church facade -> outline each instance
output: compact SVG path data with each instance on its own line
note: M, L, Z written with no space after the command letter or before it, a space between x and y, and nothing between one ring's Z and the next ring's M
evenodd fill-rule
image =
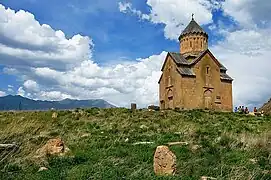
M198 24L193 17L191 21L181 34L179 37L180 47L180 52L177 53L173 52L168 52L161 70L162 74L159 80L159 93L160 109L173 109L177 108L184 109L210 109L224 111L232 111L233 107L232 96L232 85L233 79L227 74L227 70L212 53L208 48L208 35Z

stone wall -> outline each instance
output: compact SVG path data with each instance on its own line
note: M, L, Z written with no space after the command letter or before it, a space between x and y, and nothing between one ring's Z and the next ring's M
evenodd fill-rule
M193 71L196 75L196 77L181 76L176 69L176 65L170 56L167 57L159 87L160 91L159 93L160 105L161 109L175 108L194 109L202 109L206 108L227 111L232 111L232 86L231 82L225 82L220 80L220 68L216 61L207 53L201 59L193 68L192 66ZM169 95L173 99L169 99ZM163 101L164 105L160 102Z
M159 86L160 91L159 96L160 108L163 109L168 109L170 105L168 95L172 93L173 95L172 105L174 109L175 105L174 104L175 100L174 96L178 93L174 87L175 83L178 83L179 79L180 78L175 76L178 76L178 72L176 70L176 65L170 56L167 56L167 57L163 71L163 73ZM164 106L162 103L163 100Z
M222 107L221 105L221 110L226 111L233 111L233 105L232 88L232 83L227 81L221 81L221 101Z
M198 54L203 51L207 49L208 47L208 38L206 36L198 34L192 34L194 35L189 35L182 37L182 39L180 41L180 50L181 54L185 54L184 55L188 53L188 54L190 53L194 54Z

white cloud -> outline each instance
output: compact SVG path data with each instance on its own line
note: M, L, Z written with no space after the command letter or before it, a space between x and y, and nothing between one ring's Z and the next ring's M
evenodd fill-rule
M24 89L22 88L24 87L19 87L17 91L17 95L24 96L26 95L26 93Z
M248 106L252 106L255 105L259 106L271 96L271 91L267 88L271 86L270 62L269 58L271 55L271 39L269 35L271 32L270 30L264 30L260 29L254 30L247 30L243 29L235 32L228 33L225 40L217 45L211 48L219 59L227 66L229 74L235 79L233 85L234 94L234 98L235 104L244 104Z
M16 12L0 4L0 64L5 65L14 65L42 67L44 66L59 69L68 68L77 64L79 64L83 61L88 59L92 56L90 49L93 45L92 41L88 37L84 37L80 35L74 35L71 39L67 39L62 31L58 30L56 31L46 24L40 24L31 13L20 10Z
M60 91L64 94L68 95L77 99L102 98L117 105L124 106L128 106L132 101L138 103L139 106L144 106L147 104L157 104L158 100L158 81L161 74L160 69L167 52L163 52L159 55L154 55L145 59L138 59L137 62L120 64L108 67L101 67L91 61L83 62L82 65L75 68L69 71L63 72L58 71L47 68L32 68L36 78L44 79L50 82L52 84L44 84L38 85L31 80L26 83L27 87L34 85L39 87L40 85L46 92L51 90ZM49 98L52 96L45 96L44 93L31 94L43 98ZM40 83L47 82L45 81L40 81ZM60 98L65 98L65 96L62 97L56 96ZM31 90L35 88L27 88Z
M0 91L0 97L6 96L6 93L2 91Z
M119 11L125 13L129 12L138 16L142 19L150 20L151 22L156 24L160 23L165 24L165 30L164 28L165 37L172 40L177 40L180 34L187 24L191 19L192 12L194 13L197 21L201 24L207 24L212 23L212 15L211 11L218 8L220 4L215 1L203 0L147 0L147 4L151 9L150 14L144 14L140 11L133 9L131 3L119 3Z
M245 27L248 28L252 28L256 26L270 26L271 21L270 17L271 13L271 4L269 0L228 0L223 2L222 3L222 7L225 13L226 14L234 18L240 25Z
M2 72L16 76L23 82L18 89L17 94L35 99L50 100L58 100L68 98L84 99L101 98L120 106L128 106L133 101L144 107L150 103L157 104L158 98L158 80L161 74L160 69L166 54L166 52L143 59L105 66L101 66L95 63L92 59L92 43L89 37L84 37L77 35L70 39L66 39L64 33L60 31L56 31L48 25L42 25L36 20L32 14L21 10L17 12L10 9L0 6L0 11L1 15L0 20L0 57L8 57L10 61L15 61L14 65L8 61L0 62L6 66ZM69 68L59 69L61 63L69 64ZM13 89L9 87L9 93Z
M40 89L38 85L35 81L31 80L26 80L28 81L25 81L23 85L27 90L37 92L35 91L39 91L39 89Z
M124 106L128 107L131 102L135 102L141 107L145 107L149 104L158 104L158 80L161 74L160 70L166 54L166 52L134 61L105 66L98 65L92 58L92 44L90 38L77 35L70 39L66 39L63 34L54 30L48 26L41 25L35 20L33 15L24 11L15 12L11 10L0 7L0 23L0 31L3 32L0 36L0 57L9 57L10 61L0 61L5 66L3 73L12 74L16 76L23 82L17 91L18 94L36 99L58 100L68 98L84 99L97 98L101 98L120 106ZM226 39L211 48L215 55L229 70L229 74L235 79L234 84L234 100L235 104L249 104L253 105L262 103L271 96L268 88L271 84L271 77L268 69L271 46L271 40L269 36L271 32L267 29L251 28L229 31L225 28L222 32ZM131 4L120 3L119 7L122 12L129 12L134 14L143 19L148 19L153 23L161 23L165 24L165 36L170 39L176 39L179 34L191 18L191 13L196 13L196 20L203 24L207 24L212 22L212 17L211 10L220 6L213 1L201 0L179 1L175 0L148 0L147 3L151 8L150 14L145 14L133 8ZM60 70L59 64L67 63L70 65ZM31 35L39 39L37 42L32 42ZM233 14L235 20L242 22L242 20L238 20L238 15ZM252 12L248 11L253 21L255 19ZM4 41L2 37L7 37L9 41ZM25 23L18 23L20 18ZM180 23L184 23L184 26L179 26ZM15 32L20 30L17 36ZM11 32L4 34L7 30ZM1 49L5 45L5 50ZM12 64L13 60L17 63Z
M141 19L146 20L150 20L150 16L146 14L144 14L140 11L133 8L132 9L132 4L130 3L125 3L119 2L119 8L120 12L125 13L130 13L134 14L140 18Z

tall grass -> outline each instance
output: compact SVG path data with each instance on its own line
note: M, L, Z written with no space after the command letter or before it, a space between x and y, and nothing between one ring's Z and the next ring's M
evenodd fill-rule
M22 112L10 113L4 112L0 113L0 143L16 143L20 144L20 149L7 157L0 165L0 179L181 179L198 179L202 176L208 176L220 179L271 179L271 117L254 117L229 113L205 112L200 110L188 111L173 111L157 112L139 111L133 112L127 109L101 109L93 108L88 110L66 111L60 111L56 119L52 118L52 112ZM188 142L188 145L182 145L169 147L177 155L177 174L173 177L156 177L153 172L153 156L156 146L175 141L181 141ZM62 137L65 143L71 150L73 156L61 157L49 157L48 162L49 170L38 172L39 166L33 160L36 150L44 145L48 139L58 136ZM154 142L151 144L134 145L136 142ZM8 152L0 151L0 158Z

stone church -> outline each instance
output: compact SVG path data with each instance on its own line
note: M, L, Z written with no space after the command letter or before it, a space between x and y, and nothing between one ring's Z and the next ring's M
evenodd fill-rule
M227 74L227 70L211 52L208 48L208 35L198 24L192 16L192 20L184 30L179 37L180 47L180 52L168 52L161 70L162 74L159 80L159 91L160 109L173 109L177 108L184 109L209 109L225 111L232 111L233 107L232 96L232 83L233 79Z

